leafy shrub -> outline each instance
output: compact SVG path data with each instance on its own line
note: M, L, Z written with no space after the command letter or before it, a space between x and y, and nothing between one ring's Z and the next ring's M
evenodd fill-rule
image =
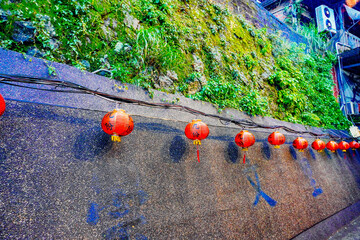
M243 60L245 65L247 69L251 72L257 64L257 61L253 59L253 57L249 55L245 54L243 57Z
M184 60L183 54L179 50L179 49L171 45L162 34L158 28L151 28L139 31L137 35L136 42L136 52L144 65L148 66L152 66L159 70L164 72L169 69L170 70L176 69L177 66L183 64Z
M249 93L244 96L240 98L239 104L239 108L243 111L244 111L252 115L259 115L263 116L268 115L269 109L268 102L266 98L261 96L259 92L255 90L251 90Z
M240 86L235 83L233 83L222 80L218 77L215 77L208 80L207 84L203 87L201 91L197 93L192 97L195 99L204 100L218 105L220 109L227 107L238 108L238 101L240 90Z

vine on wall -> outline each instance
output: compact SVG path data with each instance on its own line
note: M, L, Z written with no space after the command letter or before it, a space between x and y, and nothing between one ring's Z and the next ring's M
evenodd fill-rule
M335 60L332 54L323 50L310 48L306 52L306 46L290 43L283 40L280 33L271 33L266 29L257 29L242 17L231 14L229 10L220 5L204 0L152 0L110 1L74 0L65 2L52 0L24 0L12 2L6 1L0 2L0 47L13 50L49 60L69 64L81 69L91 71L114 78L122 82L132 83L150 90L157 89L172 93L179 92L190 98L207 101L216 104L220 110L227 107L235 108L254 115L271 116L281 120L321 127L344 129L350 124L340 111L337 103L332 94L332 81L330 70Z

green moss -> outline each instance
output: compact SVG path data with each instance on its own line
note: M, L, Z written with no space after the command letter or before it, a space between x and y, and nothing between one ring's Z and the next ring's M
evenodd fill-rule
M330 128L347 128L348 122L341 113L337 103L332 94L332 81L329 72L334 60L331 54L314 51L310 54L306 54L303 46L284 42L279 35L267 33L267 29L257 29L242 17L232 15L227 9L204 0L132 0L125 2L118 0L109 1L75 0L63 2L52 0L27 0L20 3L1 2L0 7L11 12L7 22L0 22L0 47L24 53L31 47L35 46L43 52L45 59L64 63L83 68L81 61L86 60L90 62L92 71L102 68L108 68L112 73L114 78L122 82L132 83L150 89L154 87L154 76L173 69L178 75L179 81L174 83L174 88L188 97L188 86L194 76L203 75L208 82L200 91L190 97L216 104L219 108L232 107L252 114L265 115L288 121ZM12 39L13 25L14 21L32 21L38 30L33 43L27 44L16 43ZM205 67L203 73L195 72L193 66L193 53L201 58ZM123 22L129 15L140 20L140 29L134 29ZM48 16L56 31L57 36L50 36L47 30L44 16ZM127 51L115 51L115 46L120 42L132 47ZM51 43L54 39L60 43L58 48L53 48Z

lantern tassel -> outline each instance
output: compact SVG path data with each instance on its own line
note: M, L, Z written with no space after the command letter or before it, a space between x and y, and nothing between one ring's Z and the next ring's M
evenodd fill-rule
M246 154L244 152L243 160L243 164L247 163L246 162Z
M112 135L111 138L112 141L117 142L121 142L121 137L116 135Z
M197 143L196 147L197 145L197 158L199 163L200 163L199 150L199 145Z

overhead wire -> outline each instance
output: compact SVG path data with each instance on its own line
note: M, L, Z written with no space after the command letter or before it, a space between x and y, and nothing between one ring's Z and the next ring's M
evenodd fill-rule
M318 133L310 131L304 131L296 130L286 126L278 125L271 126L257 123L252 120L238 119L234 119L214 114L206 113L183 105L164 103L156 103L113 95L96 90L94 90L72 82L60 80L14 75L9 75L0 73L0 83L12 86L20 87L39 90L65 93L88 94L93 95L113 102L120 103L118 102L138 105L148 107L171 109L187 112L196 115L200 115L211 118L218 119L222 124L227 125L232 123L243 128L252 128L275 129L282 129L287 132L301 135L308 134L315 137L323 137L327 136L336 139L352 139L348 137L341 137L328 133ZM40 88L23 85L21 84L30 84L53 87L55 88ZM224 124L225 121L228 124Z

